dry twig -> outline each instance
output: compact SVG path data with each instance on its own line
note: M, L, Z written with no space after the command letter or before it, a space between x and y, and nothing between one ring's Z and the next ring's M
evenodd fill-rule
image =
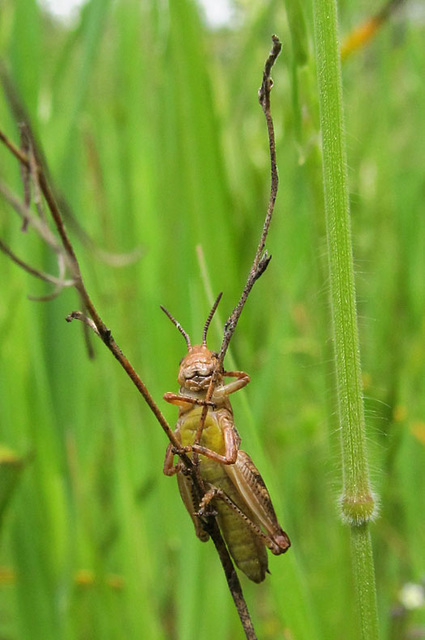
M249 294L254 284L265 271L272 257L264 249L274 209L278 186L278 175L276 163L276 153L274 128L270 108L270 94L273 84L270 72L281 50L281 44L277 36L272 35L273 45L265 64L262 83L258 93L259 101L265 115L268 133L271 170L271 185L269 202L261 236L250 272L240 299L225 325L224 335L218 359L219 363L222 363L238 321Z
M56 286L53 297L64 287L74 286L78 294L84 311L74 311L66 317L66 321L78 320L94 332L111 352L140 392L178 454L190 477L199 503L205 494L204 484L199 474L195 454L192 460L186 453L181 451L180 444L145 385L117 344L98 312L86 288L72 243L65 226L58 201L50 184L48 174L41 160L42 156L28 125L21 125L22 144L20 149L0 130L0 140L19 161L24 184L24 197L23 201L9 191L7 187L0 183L0 192L23 220L23 229L32 228L47 245L57 254L60 278L56 278L37 269L20 260L6 244L0 241L0 249L16 264L33 275ZM268 130L271 164L271 188L269 204L258 248L241 297L226 324L217 367L222 367L223 360L244 305L255 282L267 268L270 257L264 249L274 207L278 184L273 123L270 112L271 69L281 49L281 45L277 37L273 35L273 46L265 65L262 84L259 91L259 99L265 115ZM214 516L208 514L202 517L202 524L213 540L225 573L228 585L248 640L255 640L256 636L243 594L239 580ZM216 380L214 375L208 391L201 418L196 441L200 438ZM59 240L49 227L43 208L43 198L51 215ZM34 216L28 202L32 192L39 216ZM15 103L12 108L16 114L19 109ZM66 269L71 276L65 280Z
M270 93L273 86L273 81L270 74L273 66L281 50L281 44L277 36L272 36L273 45L264 67L262 83L258 92L259 101L265 115L267 126L269 145L271 172L271 182L269 202L258 247L244 288L238 303L225 323L223 341L218 356L216 368L206 395L206 402L210 401L216 384L218 375L223 366L223 361L241 313L254 284L265 271L271 259L270 255L264 249L274 209L278 186L278 174L277 169L274 127L270 107ZM199 444L207 415L208 407L205 404L194 442Z

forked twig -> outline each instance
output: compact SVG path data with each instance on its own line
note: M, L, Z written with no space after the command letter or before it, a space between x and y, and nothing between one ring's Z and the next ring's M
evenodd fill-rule
M189 475L199 504L205 493L205 488L197 467L195 455L193 461L181 449L180 444L145 385L117 344L98 312L85 286L73 245L66 229L57 199L49 183L48 175L40 159L42 155L25 124L22 128L23 148L19 148L0 130L0 140L19 161L24 182L24 202L21 201L4 186L0 184L0 192L23 219L23 228L32 227L44 241L58 256L61 278L55 278L21 261L4 243L0 242L0 248L19 266L36 277L54 284L58 287L74 286L78 294L84 311L75 311L68 315L66 321L79 320L97 335L111 352L140 392L178 454ZM259 91L259 99L265 115L268 130L271 165L271 189L268 209L256 254L239 302L226 323L216 371L212 378L203 409L198 432L200 438L208 409L208 402L211 398L218 373L244 305L255 282L267 268L270 257L264 249L276 198L278 183L273 122L270 113L271 69L282 47L277 37L273 35L273 46L265 65L262 84ZM214 515L206 515L202 517L202 525L212 538L224 570L228 584L246 636L248 640L257 640L238 577ZM42 197L46 203L60 240L51 232L42 208ZM31 184L39 217L35 216L29 206L29 195L31 191ZM64 280L64 266L70 271L71 280Z
M21 148L24 153L28 153L29 161L38 164L43 168L43 172L53 191L56 200L60 206L61 214L69 227L76 235L84 247L88 249L103 262L112 266L119 267L131 264L139 260L142 252L139 246L127 253L111 253L98 247L80 224L71 208L51 180L48 164L42 148L39 144L32 128L27 110L23 103L4 63L0 59L0 80L6 100L20 131L21 137ZM40 190L34 169L30 170L33 183L32 198L40 216L43 217L43 211L41 202L39 198ZM28 171L24 162L21 166L21 173L24 185L24 201L30 195L28 187ZM7 144L0 131L1 141ZM26 229L25 220L22 229Z

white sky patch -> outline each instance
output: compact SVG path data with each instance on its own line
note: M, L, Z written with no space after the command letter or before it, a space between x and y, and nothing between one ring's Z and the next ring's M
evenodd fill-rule
M39 0L39 4L53 16L65 23L67 23L73 20L78 16L78 12L80 8L85 2L87 0Z
M233 24L235 11L231 0L198 0L203 10L208 25L213 28L219 28ZM40 5L55 17L65 23L69 22L75 19L81 6L85 4L86 0L39 0Z
M202 6L208 25L214 28L224 27L230 25L234 22L235 14L234 8L232 2L229 0L198 0L199 4Z

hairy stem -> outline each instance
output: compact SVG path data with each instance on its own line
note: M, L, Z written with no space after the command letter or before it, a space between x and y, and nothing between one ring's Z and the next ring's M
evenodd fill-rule
M364 640L375 640L378 636L378 623L373 558L368 524L375 514L376 508L370 482L366 448L365 425L355 293L347 178L347 168L343 116L340 58L337 42L337 11L336 0L314 0L315 38L323 154L323 171L330 284L330 299L334 348L337 398L341 438L343 489L340 502L343 520L351 526L352 555L353 571L357 593L361 635Z

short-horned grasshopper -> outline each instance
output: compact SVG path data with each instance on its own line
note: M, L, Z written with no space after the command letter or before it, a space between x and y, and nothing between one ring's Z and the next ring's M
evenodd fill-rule
M247 385L251 380L246 373L239 371L225 371L222 366L216 374L216 381L210 401L206 401L207 391L217 366L217 355L206 347L206 337L208 328L221 296L220 294L209 315L204 327L202 344L192 346L188 335L177 321L162 307L164 311L184 336L188 347L188 354L181 360L178 377L180 387L179 394L166 393L163 399L179 407L179 418L174 433L181 446L180 452L171 444L167 448L164 465L164 473L169 476L176 474L180 493L195 527L196 534L201 541L207 541L209 536L202 526L200 518L204 513L209 503L213 506L222 535L237 566L252 580L258 583L264 580L268 568L267 547L276 555L286 552L290 545L289 538L279 525L268 491L260 474L248 454L239 448L240 438L235 427L232 408L228 396ZM199 473L208 491L199 505L196 500L191 481L181 461L174 465L174 454L184 452L190 455L197 454L199 461ZM208 408L199 443L194 443L205 404ZM235 378L226 384L225 377Z

